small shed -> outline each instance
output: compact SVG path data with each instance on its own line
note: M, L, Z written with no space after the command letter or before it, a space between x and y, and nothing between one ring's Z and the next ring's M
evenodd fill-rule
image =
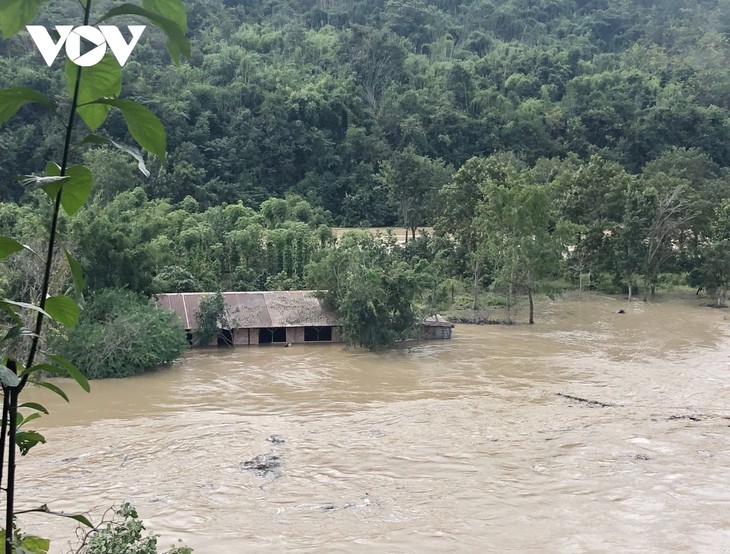
M451 339L452 335L452 330L455 325L438 314L437 314L424 319L421 325L421 337L424 339Z
M223 292L230 329L221 329L217 340L212 344L226 345L291 344L322 342L342 342L342 330L337 315L326 308L321 300L317 298L314 291L260 291L256 292ZM157 295L158 304L177 313L186 328L191 341L193 331L198 327L195 316L201 299L211 293L171 293Z

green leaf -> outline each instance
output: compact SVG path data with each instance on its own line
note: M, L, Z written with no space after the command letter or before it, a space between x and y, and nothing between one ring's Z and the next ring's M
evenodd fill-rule
M67 179L63 181L58 181L52 182L42 187L54 202L59 191L63 187L63 193L61 197L61 204L67 214L73 216L81 208L88 198L93 187L93 178L89 169L80 165L75 165L67 168L66 173ZM49 162L46 166L45 170L47 175L51 177L60 177L60 168L55 162Z
M106 137L94 134L89 134L77 144L108 144L112 141Z
M10 119L23 105L31 103L39 103L54 111L54 106L46 97L32 89L27 87L18 87L14 88L0 90L0 125Z
M134 101L126 99L114 99L107 98L96 100L97 103L106 104L119 108L121 110L130 133L134 138L143 148L156 155L164 162L166 151L166 137L163 125L159 119L149 109Z
M22 302L12 301L8 299L4 299L0 301L0 308L10 314L18 314L14 308L15 307L26 309L41 313L45 316L50 317L48 313L39 307L35 305L27 303Z
M2 30L3 38L6 39L16 34L35 18L41 5L48 0L2 0L0 3L0 30Z
M90 386L87 379L79 369L69 361L61 356L52 354L48 356L61 367L65 370L67 374L77 382L86 392L90 392Z
M69 398L64 391L54 384L44 381L38 381L36 384L43 387L48 389L60 396L67 402L69 402Z
M137 162L139 171L148 178L150 177L149 169L148 171L141 151L134 147L123 144L102 136L92 134L85 137L80 144L106 144L111 145L133 157Z
M49 411L42 405L38 403L34 402L26 402L24 403L19 405L18 408L25 408L32 409L45 414L48 415Z
M94 526L86 516L82 514L78 514L62 512L58 512L50 510L46 504L45 504L35 509L23 510L22 513L31 513L35 512L44 513L61 517L72 519L92 529Z
M90 129L94 132L105 120L112 107L101 104L91 103L96 99L104 97L117 97L122 91L122 69L118 62L112 54L107 53L99 63L90 67L86 67L79 73L79 67L66 57L65 68L67 88L69 95L73 96L77 77L80 77L80 82L77 113Z
M1 260L19 251L18 246L20 250L26 250L36 256L39 256L32 248L27 245L22 244L9 237L0 237L0 260Z
M35 536L29 535L24 535L21 541L21 548L33 554L47 554L50 547L50 540Z
M24 324L23 320L17 312L13 306L4 301L0 301L0 311L5 312L6 316L11 318L17 326L23 326Z
M47 298L44 306L47 313L56 321L66 327L72 327L77 321L80 313L80 309L76 301L67 296L60 295Z
M1 260L13 254L23 250L23 245L11 238L3 236L0 236L0 260Z
M28 369L25 373L29 374L34 373L40 371L50 374L57 375L66 375L66 370L53 365L47 364L37 364Z
M131 4L122 4L103 15L97 24L115 16L122 15L138 15L143 17L163 30L167 37L167 48L171 58L175 63L179 63L181 57L190 58L190 45L185 35L185 29L174 20L144 8ZM173 13L173 17L179 17L179 13Z
M16 443L20 450L22 455L26 455L30 449L40 443L44 444L46 441L45 437L36 431L19 431L16 435Z
M71 519L83 524L90 528L94 527L90 520L82 514L69 514L62 512L55 512L49 511L50 514Z
M16 374L10 369L4 365L0 365L0 383L5 387L14 387L19 386L20 380Z
M28 423L29 422L39 418L42 416L38 413L36 412L30 414L26 417L23 418L22 422L17 424L18 428Z
M0 343L17 338L23 336L35 337L37 335L30 330L20 325L16 325L11 327L2 339L0 339Z
M71 255L65 247L64 249L64 253L71 270L75 290L77 297L81 298L85 284L83 275L83 271L80 263L74 258Z
M142 5L144 8L161 16L171 20L177 24L181 28L183 32L187 31L187 17L185 8L181 0L143 0Z

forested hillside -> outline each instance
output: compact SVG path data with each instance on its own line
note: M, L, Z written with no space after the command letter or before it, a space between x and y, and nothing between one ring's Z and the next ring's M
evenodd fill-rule
M295 192L332 213L335 222L345 225L396 223L398 211L374 176L384 163L410 147L418 154L458 168L469 158L507 150L530 165L542 157L576 155L585 161L595 152L635 173L670 147L698 148L722 169L730 165L730 1L674 1L465 0L461 1L377 0L260 1L194 0L186 1L193 55L189 63L176 67L169 62L160 35L149 29L125 68L125 95L144 98L168 126L170 157L164 168L153 165L153 177L115 178L116 171L107 171L97 185L104 198L141 185L150 197L178 202L190 194L203 207L239 201L254 208L271 196ZM2 200L19 200L24 194L14 177L39 170L59 149L60 134L47 131L48 123L29 109L0 133ZM61 83L61 62L49 71L26 34L0 44L0 86L32 85L51 95ZM40 22L50 25L79 9L77 1L57 1ZM109 130L122 134L120 123Z

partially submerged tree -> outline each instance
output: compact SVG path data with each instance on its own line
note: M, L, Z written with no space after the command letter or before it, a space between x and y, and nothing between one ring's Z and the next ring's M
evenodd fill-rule
M548 185L539 185L532 182L530 172L507 167L499 179L489 179L481 186L483 199L478 206L479 220L484 230L483 244L495 267L495 286L507 289L508 317L511 321L512 298L516 294L526 294L529 302L529 323L534 324L534 296L541 282L558 273L561 261L574 232L573 226L564 222L556 221L556 215Z
M338 312L343 328L345 341L350 344L375 349L381 348L402 340L416 336L418 317L416 302L424 286L422 279L394 250L398 247L392 234L388 241L373 237L368 231L349 232L341 237L335 247L326 251L318 262L311 263L307 268L308 282L313 288L323 291L321 295L326 303Z
M229 321L228 311L223 294L220 291L215 293L202 297L195 315L197 327L193 334L193 338L198 345L205 346L210 345L213 340L217 337L222 329L230 329L231 325Z
M471 158L457 171L451 182L440 191L439 197L441 217L437 220L437 231L443 235L451 236L466 256L471 267L472 293L472 309L476 310L478 306L478 298L484 258L484 240L486 231L480 217L479 207L484 201L483 185L493 180L504 180L507 171L505 163L496 157L489 158Z
M177 315L170 311L162 309L148 299L126 290L107 289L95 292L89 299L76 325L54 341L57 351L77 366L90 379L125 377L151 371L180 357L187 345L184 329Z

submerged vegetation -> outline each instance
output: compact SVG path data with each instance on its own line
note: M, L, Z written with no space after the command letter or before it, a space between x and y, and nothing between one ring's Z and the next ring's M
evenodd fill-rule
M67 359L83 370L87 378L125 377L149 371L178 358L187 346L185 332L178 319L172 312L161 309L148 299L129 291L110 289L96 291L87 301L77 324L53 340L56 350Z

